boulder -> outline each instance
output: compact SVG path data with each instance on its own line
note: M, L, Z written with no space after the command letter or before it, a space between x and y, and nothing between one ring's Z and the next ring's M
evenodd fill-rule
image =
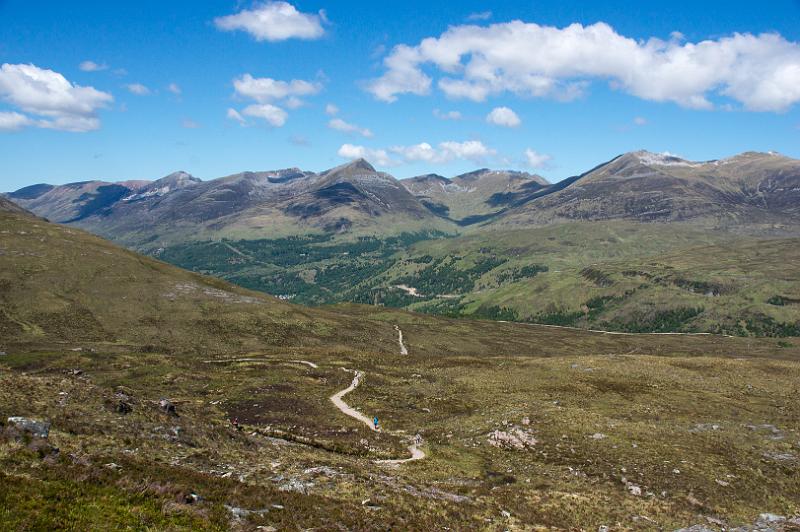
M161 399L159 402L159 406L162 411L168 414L173 416L177 416L177 411L175 405L167 399Z
M6 420L8 424L15 427L19 430L39 438L47 438L49 435L50 426L51 426L50 422L33 420L33 419L22 417L10 417Z
M130 413L133 409L130 403L123 400L119 400L116 406L116 412L123 415Z
M535 437L529 432L517 427L514 427L507 431L495 430L488 435L488 443L493 446L503 448L518 450L522 450L533 447L538 443Z

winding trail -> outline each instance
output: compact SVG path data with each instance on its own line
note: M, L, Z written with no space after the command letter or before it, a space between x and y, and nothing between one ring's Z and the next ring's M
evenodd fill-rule
M330 397L335 406L344 414L357 420L367 425L373 432L382 432L380 428L375 428L371 419L344 402L343 397L354 390L358 387L365 373L358 370L349 370L345 368L340 368L345 371L354 373L354 378L349 387L344 389ZM408 448L411 455L409 458L401 459L375 460L375 463L386 465L398 465L426 458L426 453L421 450L422 439L417 436L412 444ZM400 433L387 431L388 434L403 437Z
M408 447L409 452L411 453L411 457L403 459L376 460L376 463L380 464L389 465L399 465L413 461L420 460L426 458L425 452L420 449L419 444L415 443Z
M409 353L403 339L403 333L399 326L395 324L395 329L398 333L398 340L400 348L400 354L403 355L408 355Z
M380 432L380 428L375 428L371 419L370 419L357 410L351 407L344 402L343 397L357 388L364 373L358 370L348 370L345 368L341 368L343 371L354 372L354 379L349 387L331 396L330 399L339 410L346 415L355 419L365 424L374 432Z

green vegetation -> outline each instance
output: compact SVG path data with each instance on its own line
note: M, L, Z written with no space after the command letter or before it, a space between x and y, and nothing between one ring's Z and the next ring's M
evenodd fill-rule
M407 234L389 238L359 237L350 240L318 235L267 240L251 240L190 243L163 249L158 258L195 271L218 276L247 288L262 291L300 303L314 305L350 302L413 310L434 314L635 332L713 332L737 335L794 336L800 324L800 295L796 291L800 281L798 241L789 239L765 240L673 224L669 226L615 222L587 224L575 223L515 231L473 232L453 238L438 232Z
M471 291L475 286L476 281L484 274L508 261L497 257L479 257L472 266L463 267L458 257L448 257L433 260L430 264L410 275L398 278L397 282L414 287L424 294L462 294Z
M362 283L382 274L395 263L394 254L421 240L447 237L444 233L434 231L421 233L406 233L381 239L370 236L358 237L353 240L336 240L332 234L271 239L206 242L192 242L166 248L155 253L158 258L186 269L220 277L250 289L261 291L305 304L321 304L344 301L361 301L358 293L346 298L342 295Z

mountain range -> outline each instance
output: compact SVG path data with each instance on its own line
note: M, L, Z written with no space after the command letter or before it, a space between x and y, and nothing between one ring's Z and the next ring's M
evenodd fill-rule
M90 181L57 186L38 184L12 192L6 196L22 207L58 223L72 224L139 248L156 241L163 243L224 237L250 238L324 232L363 234L384 234L432 229L455 232L464 227L521 227L573 220L598 220L621 219L674 222L702 219L719 226L749 225L776 231L800 226L800 162L774 153L747 152L724 160L693 162L669 155L640 151L621 155L582 174L551 185L541 176L515 171L479 170L451 178L431 174L400 180L377 170L362 159L319 173L293 168L273 171L245 172L205 182L182 171L157 180L116 182Z

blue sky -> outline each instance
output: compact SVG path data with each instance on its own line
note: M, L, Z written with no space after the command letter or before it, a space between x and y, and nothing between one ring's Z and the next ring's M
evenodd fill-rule
M37 182L61 183L93 179L155 179L180 168L206 180L241 171L291 167L322 171L361 154L399 178L430 172L452 175L483 166L531 170L555 181L581 172L620 153L637 149L667 151L695 160L719 158L747 150L775 150L800 159L800 1L774 0L765 7L749 1L597 2L373 2L296 1L290 4L234 1L42 2L0 1L0 190L11 190Z

